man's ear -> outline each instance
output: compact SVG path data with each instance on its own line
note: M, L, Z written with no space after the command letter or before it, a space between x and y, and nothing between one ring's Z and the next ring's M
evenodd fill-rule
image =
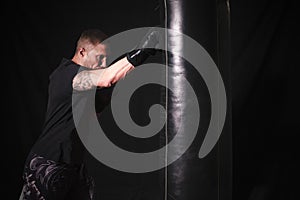
M79 54L81 57L85 57L84 56L86 52L85 48L80 48L79 50Z

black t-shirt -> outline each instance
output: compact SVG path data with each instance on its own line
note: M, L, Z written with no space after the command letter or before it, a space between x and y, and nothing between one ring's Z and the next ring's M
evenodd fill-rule
M44 126L41 134L31 150L31 154L37 154L54 161L67 163L70 164L80 164L83 160L83 156L87 152L78 135L76 129L74 122L72 110L72 97L73 93L72 82L75 75L81 70L88 70L88 69L77 64L70 60L63 58L60 64L55 71L53 71L49 77L48 99L48 103ZM110 100L106 94L105 101L101 103L106 106Z

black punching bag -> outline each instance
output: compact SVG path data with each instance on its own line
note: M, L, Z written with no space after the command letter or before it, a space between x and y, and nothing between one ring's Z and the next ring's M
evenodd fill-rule
M165 199L172 200L231 200L231 161L232 157L231 140L231 108L230 73L229 0L218 0L214 1L208 0L164 0L161 7L164 16L163 23L166 29L166 55L168 91L166 99L167 109L166 144L170 144L166 157L168 165L165 169ZM197 101L193 100L192 94L197 96ZM200 108L194 109L195 101ZM193 40L197 43L194 46ZM191 88L193 92L189 93Z

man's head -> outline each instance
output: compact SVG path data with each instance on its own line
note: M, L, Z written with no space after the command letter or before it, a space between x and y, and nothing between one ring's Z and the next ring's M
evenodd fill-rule
M107 37L108 36L101 31L102 30L94 29L90 29L83 31L80 37L77 42L77 45L75 53L72 59L74 62L80 65L93 69L106 67L107 47L103 42Z

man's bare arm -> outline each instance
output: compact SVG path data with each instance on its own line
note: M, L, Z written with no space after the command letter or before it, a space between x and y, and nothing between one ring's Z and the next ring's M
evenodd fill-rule
M98 86L99 87L109 87L121 79L125 77L126 74L134 68L134 66L128 62L126 56L109 67L104 69L90 70L86 70L82 71L75 76L73 80L73 89L80 91L83 91L92 89Z
M88 90L92 89L96 87L95 81L92 80L95 78L92 78L92 72L87 70L83 70L85 71L82 71L75 76L73 80L73 89L78 90L76 91L81 91Z

